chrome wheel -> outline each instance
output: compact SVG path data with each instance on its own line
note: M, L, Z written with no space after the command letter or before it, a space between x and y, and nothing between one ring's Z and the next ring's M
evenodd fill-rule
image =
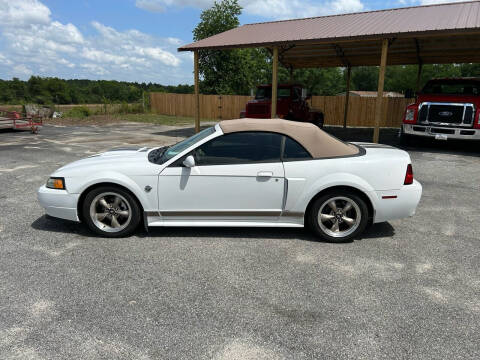
M331 198L324 202L320 207L318 214L318 224L323 232L332 237L340 238L345 237L353 233L360 225L362 215L358 204L353 200L347 197L340 196Z
M105 192L96 196L91 203L90 208L90 217L94 225L99 229L106 232L117 232L121 231L127 227L131 221L132 215L131 207L127 200L122 195L112 192Z

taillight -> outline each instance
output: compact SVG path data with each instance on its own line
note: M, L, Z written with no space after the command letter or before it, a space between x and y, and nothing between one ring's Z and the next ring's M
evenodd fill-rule
M411 164L408 164L406 173L404 183L404 185L408 185L413 183L414 178L413 173L413 169Z
M415 105L409 105L406 110L405 113L403 121L403 123L412 124L416 123L416 118L417 106Z

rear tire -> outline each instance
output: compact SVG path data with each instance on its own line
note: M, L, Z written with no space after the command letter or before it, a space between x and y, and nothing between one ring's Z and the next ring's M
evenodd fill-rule
M84 220L88 227L95 233L104 237L114 238L130 236L137 228L141 219L141 211L137 200L127 191L119 187L109 186L102 186L92 190L86 195L82 205L82 212Z
M322 195L315 200L307 216L307 221L310 228L319 238L325 241L335 243L341 243L350 241L364 231L367 226L369 218L368 208L364 200L354 192L346 190L337 190Z

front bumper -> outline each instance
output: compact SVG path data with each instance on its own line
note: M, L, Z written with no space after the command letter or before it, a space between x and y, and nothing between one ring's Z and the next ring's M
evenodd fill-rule
M77 210L77 205L79 194L70 194L65 190L51 189L43 185L38 190L37 194L40 205L45 209L47 214L53 217L79 222Z
M374 191L375 201L375 212L374 223L383 222L396 219L400 219L413 216L420 201L422 193L422 186L418 181L414 180L413 184L407 185L403 185L401 189L397 190Z
M403 134L410 135L420 136L433 138L441 140L453 139L476 140L480 140L480 129L471 128L467 128L449 127L429 125L429 126L413 124L402 124L402 130Z

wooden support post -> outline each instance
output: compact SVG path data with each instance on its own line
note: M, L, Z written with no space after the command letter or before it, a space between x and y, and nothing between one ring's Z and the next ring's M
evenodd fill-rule
M421 77L422 70L423 66L423 63L419 61L417 73L416 90L415 88L416 94L420 91Z
M373 143L378 143L379 139L379 129L382 116L383 93L386 67L388 48L389 44L388 39L383 39L382 43L381 58L378 81L378 86L376 103L375 114L375 125L373 139Z
M294 68L292 67L290 67L290 74L289 72L290 77L289 82L290 80L290 84L293 84L294 80Z
M416 53L418 65L417 77L416 88L415 90L417 94L420 90L420 85L421 75L423 64L422 58L420 54L420 45L418 39L415 38L414 41L415 41Z
M272 68L272 89L271 110L271 118L276 118L277 116L277 100L278 78L278 48L276 45L274 48L273 46Z
M200 130L200 108L199 87L199 57L198 50L194 50L194 82L195 114L195 131L197 134Z
M347 126L348 108L349 104L350 90L351 66L348 66L347 68L346 87L345 102L344 115L343 128L346 128Z

